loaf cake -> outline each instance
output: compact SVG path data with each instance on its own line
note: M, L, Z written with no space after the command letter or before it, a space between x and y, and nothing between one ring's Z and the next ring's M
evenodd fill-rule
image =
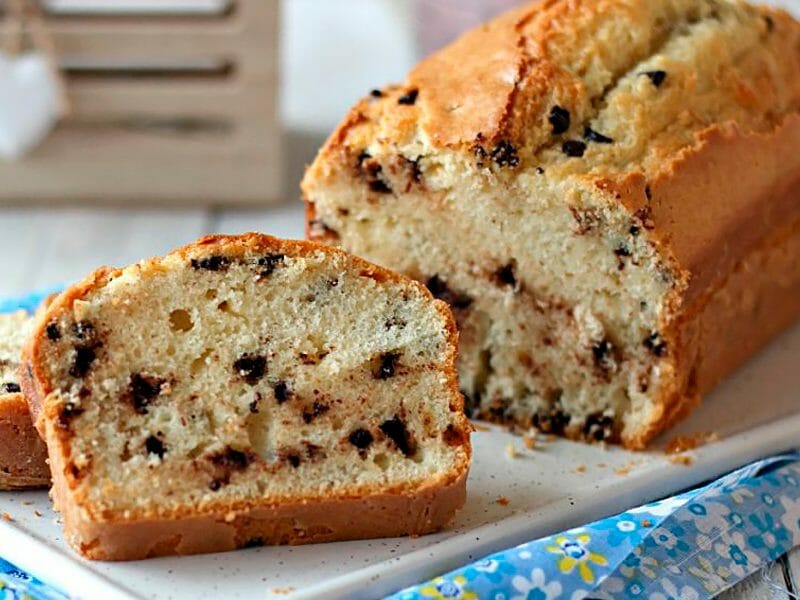
M47 456L46 447L33 426L26 401L21 392L17 372L20 361L20 355L25 337L31 329L32 319L24 310L13 313L0 315L0 490L7 490L46 487L50 482L49 468L46 462Z
M547 0L522 6L471 32L419 64L402 84L371 92L354 107L323 147L303 180L308 238L338 246L426 283L433 294L451 304L460 329L459 380L472 415L590 441L607 440L638 449L686 413L727 374L800 314L800 26L785 12L728 0Z
M66 540L87 558L117 560L218 551L263 544L304 543L432 532L446 524L463 502L471 447L455 368L457 332L450 309L418 283L324 245L248 234L207 237L172 253L118 270L103 268L61 294L42 316L23 352L22 385L47 446L53 472L53 503L63 516Z

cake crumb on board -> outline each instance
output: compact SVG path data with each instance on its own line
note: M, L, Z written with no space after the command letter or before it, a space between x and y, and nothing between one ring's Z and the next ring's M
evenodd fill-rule
M507 506L510 504L510 500L503 496L499 496L495 501L496 504L503 506Z
M587 470L585 465L581 464L576 467L575 470L576 473L581 474L585 473L586 471Z
M472 422L472 425L475 431L480 432L492 431L491 430L491 428L485 425L483 425L478 423Z
M690 466L694 463L692 457L685 454L676 454L678 455L673 455L668 458L670 463L675 464L686 466Z
M505 448L505 453L508 459L515 459L517 456L517 450L515 445L513 442L509 442Z
M2 519L5 521L10 522L14 522L14 520L9 513L5 512L3 512L2 515Z
M699 433L688 435L678 435L671 439L666 445L664 449L664 453L670 455L679 454L718 440L719 438L718 434L714 432L699 432Z

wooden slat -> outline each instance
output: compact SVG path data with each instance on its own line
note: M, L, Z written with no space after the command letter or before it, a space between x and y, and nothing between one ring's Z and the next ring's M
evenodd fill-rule
M277 155L274 160L206 160L204 166L199 157L188 157L177 155L173 158L162 156L155 158L143 155L127 162L119 160L91 161L74 157L39 163L31 160L12 165L0 164L0 179L3 183L2 197L6 202L35 200L52 204L86 203L147 204L161 206L172 203L196 206L204 204L217 205L228 203L235 205L264 204L278 199L281 191L281 166Z
M218 213L212 224L213 233L234 234L255 231L290 239L304 239L304 208L301 202L295 200L281 203L263 210L239 210L227 209Z

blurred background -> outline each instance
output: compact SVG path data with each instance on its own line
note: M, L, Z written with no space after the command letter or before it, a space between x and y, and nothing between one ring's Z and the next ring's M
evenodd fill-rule
M0 297L75 281L101 264L121 266L189 242L205 233L257 230L288 237L303 237L303 212L297 189L304 167L351 104L374 88L401 80L418 58L516 1L509 0L0 0Z
M303 210L297 186L305 166L350 105L373 88L399 81L419 58L449 42L462 31L519 2L511 0L0 0L0 297L72 282L101 264L121 266L189 242L206 233L233 233L256 230L286 237L303 237ZM800 0L772 0L789 8L800 9Z

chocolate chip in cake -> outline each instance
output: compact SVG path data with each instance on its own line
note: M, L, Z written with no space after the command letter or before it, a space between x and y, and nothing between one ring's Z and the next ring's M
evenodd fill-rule
M210 455L209 460L216 466L228 470L245 470L255 459L255 455L251 452L238 450L228 445L223 451Z
M75 353L72 364L69 370L69 374L75 378L84 378L88 373L92 364L96 359L96 354L94 346L77 346L75 349Z
M495 281L500 285L515 288L517 287L518 282L515 275L515 267L514 260L498 268L493 275Z
M135 411L139 414L146 414L149 406L161 393L162 386L165 382L164 379L140 373L135 373L130 376L127 395Z
M585 421L583 428L584 437L589 440L598 441L603 441L612 437L613 433L614 420L612 416L606 415L602 413L595 413L588 416Z
M592 345L592 354L595 366L605 375L615 370L616 366L616 362L614 356L614 345L609 341L605 339Z
M397 352L388 352L386 353L382 353L379 358L379 364L373 375L376 379L384 380L393 377L397 368L401 354Z
M652 70L643 72L640 74L648 77L653 85L657 88L661 86L665 80L667 76L666 72L662 70Z
M418 184L422 183L423 177L423 173L421 169L420 162L421 156L419 156L415 159L411 159L406 157L401 157L409 173L410 181L412 183ZM411 186L409 185L405 191L408 192Z
M260 392L255 392L255 398L249 404L249 412L252 414L258 414L260 411L260 405L263 398Z
M258 278L261 280L268 278L275 270L277 266L283 263L286 255L278 253L271 253L258 259L257 263L259 270Z
M551 125L553 135L559 135L565 133L570 128L571 118L569 110L557 105L552 107L548 117L548 120Z
M94 325L88 321L79 321L73 325L73 335L81 341L86 341L93 340L97 334Z
M265 545L265 541L263 537L258 536L247 539L241 547L243 549L254 548L261 547Z
M68 430L73 419L83 413L84 409L78 408L73 402L67 402L62 406L55 423L56 427L63 430Z
M289 452L284 455L284 460L288 461L293 468L298 468L301 463L301 457L295 452Z
M491 158L499 167L515 167L519 165L520 161L516 148L508 141L503 140L498 143L491 152Z
M646 199L648 202L652 200L652 193L651 189L649 185L646 185L644 190Z
M19 393L21 390L19 384L12 382L7 382L0 385L0 394L6 394Z
M219 271L223 271L227 270L231 263L231 259L225 256L216 255L214 256L206 257L198 259L191 259L191 267L197 270Z
M584 132L584 139L589 142L604 144L611 144L615 141L613 139L598 132L594 130L589 127L585 127Z
M650 350L656 357L661 357L665 355L667 350L667 344L660 335L659 332L654 332L644 339L644 346Z
M400 329L404 328L407 324L405 320L397 316L393 316L385 320L384 326L387 331L395 328Z
M360 450L366 450L371 445L374 440L372 433L368 430L363 428L358 428L350 433L348 439L351 444Z
M562 145L562 149L563 153L570 157L582 157L584 154L586 149L586 145L584 142L576 140L566 140Z
M358 169L360 174L363 174L362 167L363 169L363 163L367 160L372 158L371 154L368 150L364 149L358 154L356 158Z
M632 254L629 248L626 245L622 244L613 250L618 260L618 270L624 270L625 266L624 258L631 257Z
M151 435L146 439L145 443L145 447L148 454L152 454L156 455L162 460L166 452L166 448L164 444L158 437Z
M233 369L244 381L250 385L256 385L261 379L267 371L267 361L266 357L253 354L245 354L233 363Z
M775 28L775 23L773 18L769 15L763 15L763 19L765 23L768 34L769 33L773 32Z
M302 416L303 421L307 424L313 422L316 418L330 410L330 405L315 400L311 406L303 409Z
M398 98L398 104L403 105L413 105L415 104L419 94L419 90L415 88L412 88Z
M61 337L61 333L57 323L51 321L46 327L46 334L49 340L54 341L58 341Z
M388 437L405 456L412 456L416 451L416 445L408 431L405 424L398 415L394 415L393 418L384 421L380 426L381 431Z
M468 308L473 302L471 298L465 294L459 293L454 291L449 288L444 280L437 275L435 275L428 279L425 284L428 289L435 298L445 301L454 309L460 310Z
M570 422L570 417L562 408L560 401L555 401L552 405L535 413L532 417L531 422L532 426L542 432L557 435L562 435Z
M290 399L292 395L292 393L287 383L287 382L280 380L274 384L273 389L274 395L276 400L279 405Z
M210 483L208 488L212 491L217 491L222 487L223 483L223 481L219 479L213 479Z
M372 89L370 92L370 96L374 98L381 98L383 97L383 93L381 90L377 89Z
M630 235L634 236L634 237L639 235L640 231L640 227L636 225L631 225L629 229L629 231Z
M369 181L368 184L370 190L377 193L388 194L392 193L392 189L388 182L381 178L376 178Z

